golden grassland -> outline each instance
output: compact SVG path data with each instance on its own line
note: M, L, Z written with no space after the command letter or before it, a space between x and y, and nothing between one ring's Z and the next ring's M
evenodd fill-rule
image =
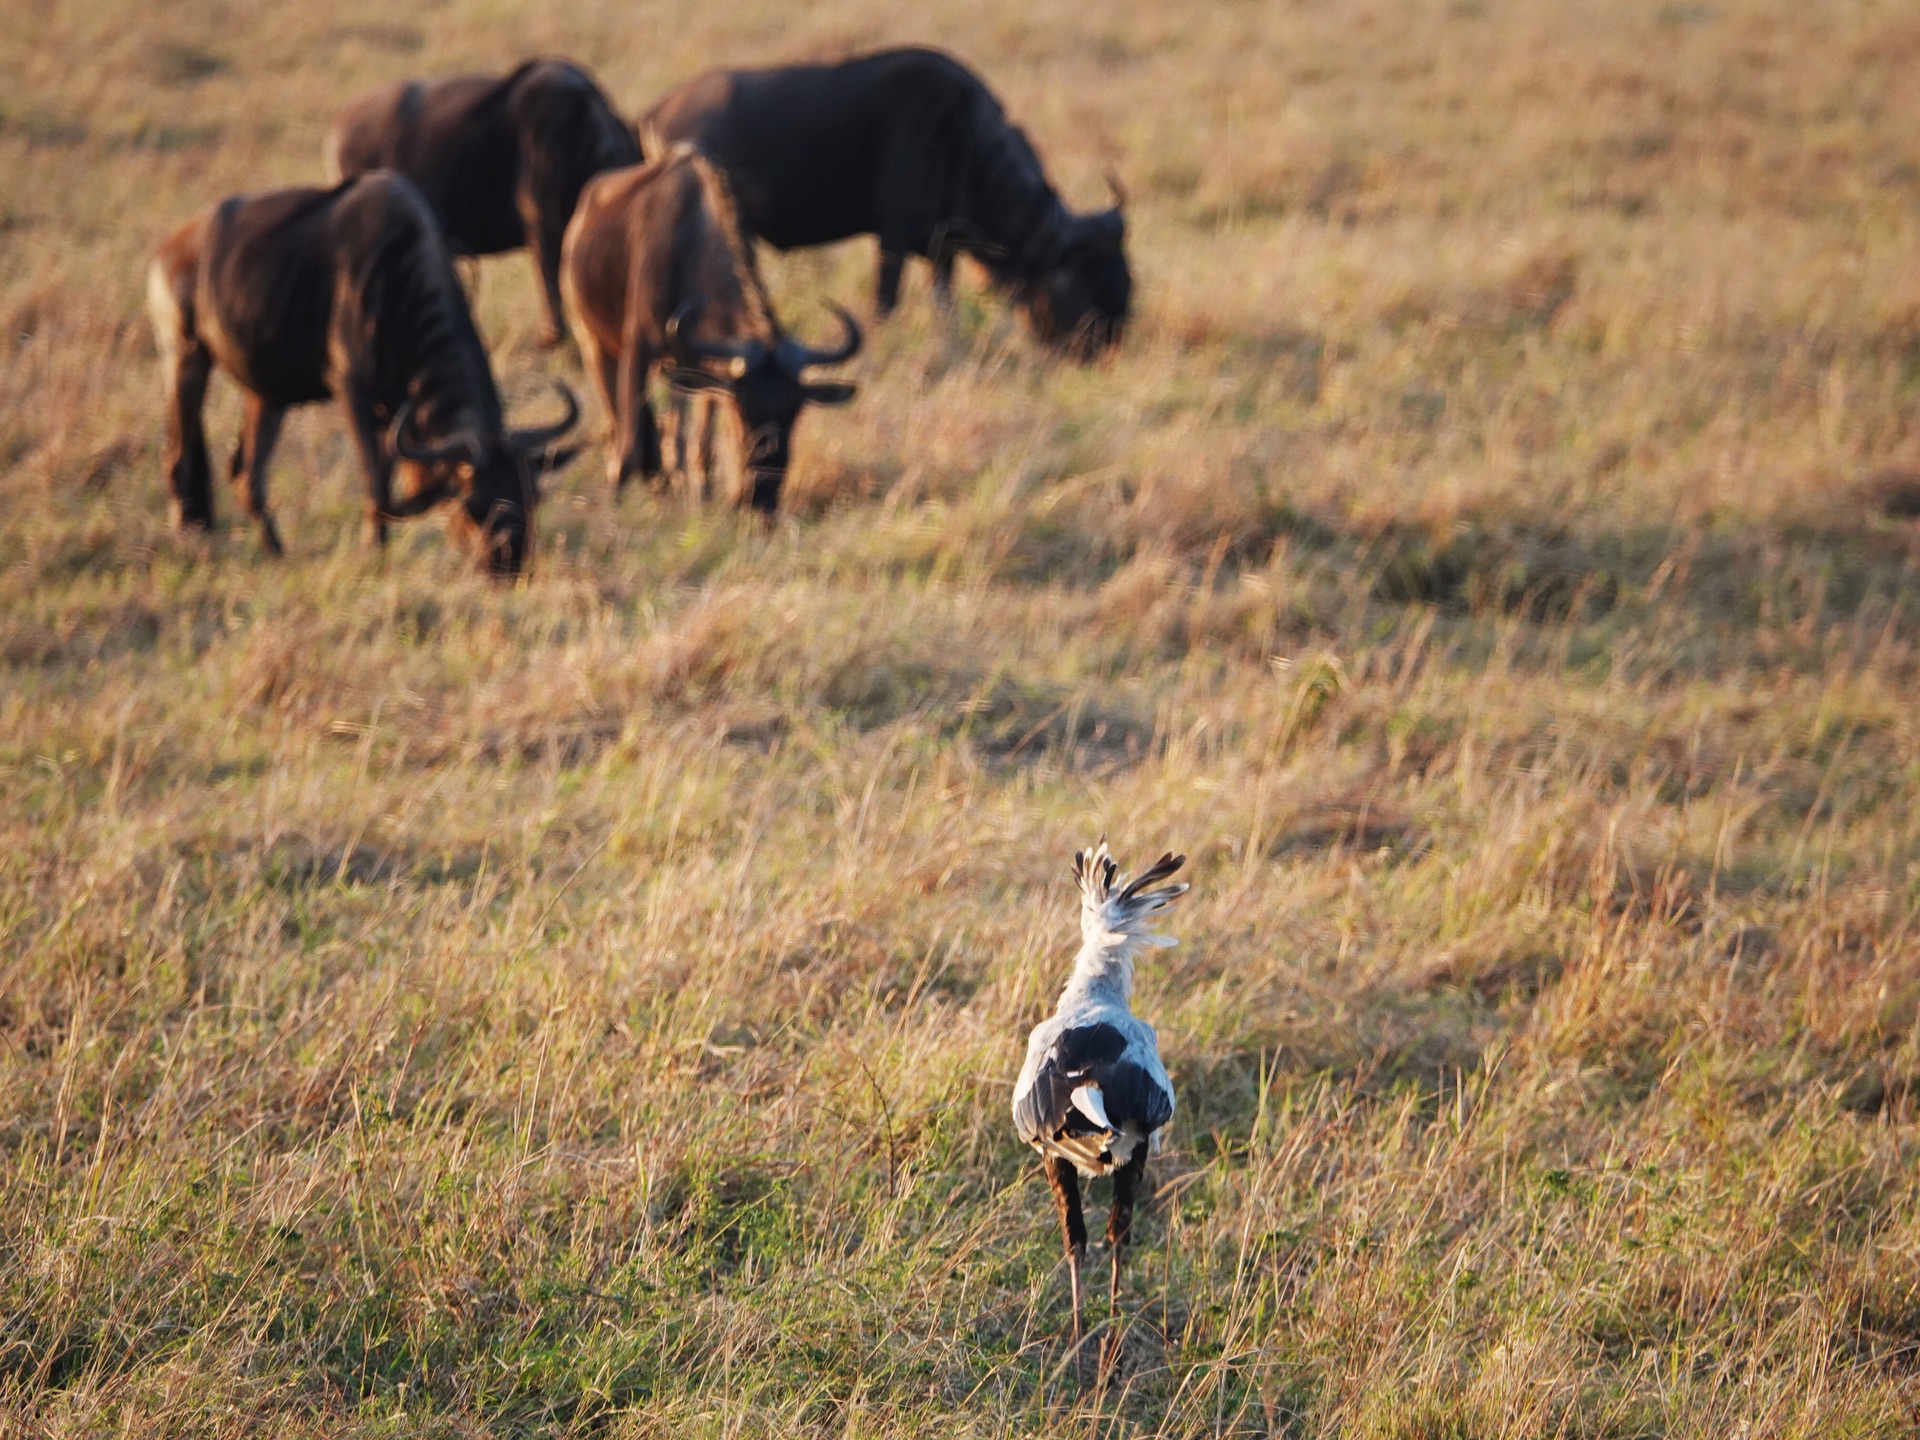
M1906 513L1920 504L1920 13L1896 3L1420 3L823 5L77 3L13 0L0 26L0 1433L39 1436L1897 1436L1920 1422L1919 552ZM365 551L358 478L334 413L293 419L273 489L290 558L269 564L230 502L211 541L167 531L141 268L157 235L224 192L313 180L329 113L370 83L564 52L588 63L629 112L708 64L819 55L912 38L949 46L982 68L1082 206L1113 165L1128 179L1141 316L1123 354L1086 371L1050 362L973 280L949 323L914 289L856 366L859 400L803 419L786 514L772 531L647 491L611 498L591 453L553 484L530 582L489 586L427 521ZM1067 856L1104 829L1127 859L1186 848L1196 888L1140 978L1182 1105L1125 1291L1114 1383L1080 1396L1064 1354L1065 1279L1045 1192L1005 1113L1025 1030L1048 1008L1074 943ZM541 409L539 316L524 256L481 265L477 309L514 402ZM823 297L866 304L871 244L767 262L787 318L820 334Z

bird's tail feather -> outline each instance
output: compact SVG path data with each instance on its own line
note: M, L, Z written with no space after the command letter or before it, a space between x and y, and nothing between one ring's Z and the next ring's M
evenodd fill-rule
M1074 875L1082 896L1082 935L1095 944L1133 943L1164 947L1178 943L1173 937L1157 934L1150 929L1152 918L1191 888L1186 881L1149 889L1176 872L1184 863L1186 856L1167 853L1132 880L1125 880L1109 853L1104 835L1093 849L1075 853Z
M1097 1082L1087 1081L1073 1088L1069 1098L1072 1106L1104 1131L1111 1131L1115 1128L1106 1111L1102 1089Z

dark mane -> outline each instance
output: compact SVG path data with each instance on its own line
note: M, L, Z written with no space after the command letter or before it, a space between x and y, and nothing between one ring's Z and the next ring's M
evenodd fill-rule
M1003 284L1030 279L1041 271L1058 249L1063 206L1026 134L1007 119L999 102L981 86L972 113L965 118L965 145L959 171L963 217L991 243L977 247L978 257Z
M487 358L431 210L416 188L399 175L387 176L389 191L388 225L367 277L364 302L381 336L381 400L394 408L407 397L418 402L423 427L436 431L464 424L492 434L503 427L503 409ZM481 413L470 413L477 402Z
M723 173L702 153L690 146L676 148L665 163L688 165L700 183L706 202L704 207L729 253L732 272L741 279L740 298L753 332L770 341L780 334L769 295L757 266L754 248L747 242L739 222L735 199ZM692 259L699 254L698 236L677 236L672 251L678 257ZM682 226L694 224L697 212L691 209L682 217Z

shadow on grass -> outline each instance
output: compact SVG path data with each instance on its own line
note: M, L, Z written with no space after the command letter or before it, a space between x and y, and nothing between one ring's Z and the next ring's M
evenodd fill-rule
M1371 618L1353 610L1354 598L1371 607L1427 606L1456 621L1514 620L1544 629L1605 623L1616 632L1682 619L1681 639L1737 636L1737 643L1692 644L1670 657L1690 673L1709 674L1759 659L1817 662L1828 652L1835 629L1858 625L1898 638L1920 631L1914 581L1920 538L1897 520L1920 516L1920 475L1877 475L1838 494L1831 523L1762 524L1653 522L1622 526L1600 518L1536 509L1468 512L1439 523L1404 520L1368 524L1268 495L1224 518L1210 545L1184 549L1180 562L1188 582L1223 593L1277 561L1319 595L1305 618L1312 628L1339 633ZM1148 542L1089 527L1090 516L1062 507L1032 514L995 569L998 581L1034 587L1099 588Z

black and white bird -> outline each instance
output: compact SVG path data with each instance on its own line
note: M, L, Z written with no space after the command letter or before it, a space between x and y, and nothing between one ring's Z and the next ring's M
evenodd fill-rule
M1034 1028L1013 1097L1013 1116L1020 1137L1039 1152L1058 1209L1070 1270L1076 1352L1082 1338L1082 1263L1087 1245L1079 1179L1113 1175L1114 1185L1107 1235L1111 1256L1111 1297L1116 1304L1123 1254L1129 1241L1134 1203L1149 1155L1155 1153L1176 1106L1173 1088L1158 1052L1155 1031L1130 1010L1136 957L1143 949L1172 946L1178 941L1150 929L1153 918L1191 888L1184 882L1150 889L1179 869L1186 857L1167 854L1126 884L1103 839L1091 852L1075 852L1074 875L1081 894L1081 946L1053 1016Z

